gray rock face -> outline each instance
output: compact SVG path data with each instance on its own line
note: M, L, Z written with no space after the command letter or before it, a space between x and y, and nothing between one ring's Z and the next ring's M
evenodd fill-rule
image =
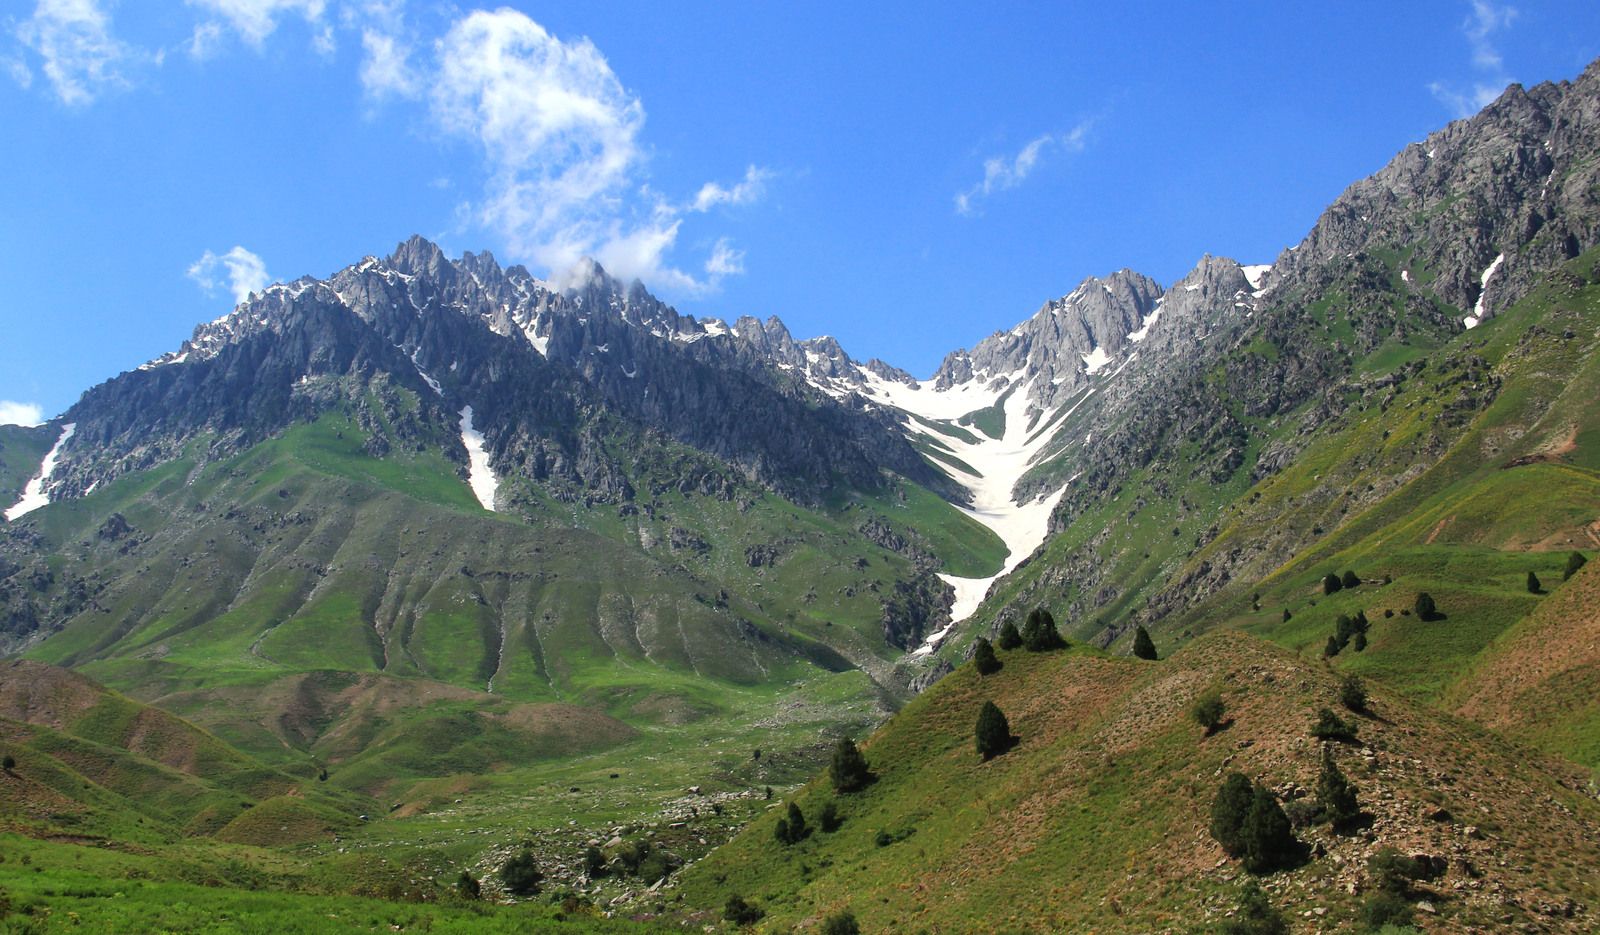
M969 351L957 351L948 356L932 377L935 389L944 389L974 379L989 380L1002 375L1014 383L1036 378L1029 397L1043 409L1071 396L1088 382L1090 365L1085 361L1098 350L1108 358L1117 356L1129 345L1128 336L1137 331L1162 297L1161 287L1146 276L1124 269L1102 279L1087 278L1069 295L1046 303L1034 316L1010 331L997 331Z
M605 455L604 411L617 413L637 431L660 433L729 463L748 480L806 502L837 481L866 490L883 484L885 468L955 497L961 492L922 460L887 418L846 405L782 375L781 367L838 361L832 373L863 379L834 341L794 342L780 321L741 320L741 337L719 321L683 316L650 295L638 281L624 286L590 261L569 272L564 289L533 277L521 266L502 270L489 254L467 254L457 263L422 238L411 238L385 260L369 257L322 282L309 277L259 293L220 320L200 326L179 350L89 392L71 412L87 442L67 450L59 493L69 496L126 472L170 460L185 440L202 431L216 432L226 441L216 454L240 449L338 403L327 381L355 374L365 383L382 373L423 400L405 439L373 439L379 457L399 442L437 444L462 461L466 456L453 426L460 406L472 405L497 473L568 480L607 500L632 498L614 455Z
M1379 172L1350 186L1324 213L1304 242L1280 256L1267 284L1273 287L1316 279L1331 262L1381 248L1397 251L1412 271L1406 286L1470 314L1485 291L1484 312L1489 316L1520 299L1540 273L1600 242L1595 193L1600 167L1593 158L1600 143L1600 62L1595 62L1575 82L1545 83L1529 90L1514 84L1478 115L1452 123L1399 153ZM1481 276L1501 253L1506 258L1485 290Z

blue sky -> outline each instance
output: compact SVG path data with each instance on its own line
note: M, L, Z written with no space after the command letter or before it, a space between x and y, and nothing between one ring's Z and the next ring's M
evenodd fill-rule
M696 316L780 315L799 338L832 333L857 358L877 356L926 377L945 353L1021 320L1086 277L1129 266L1169 285L1207 252L1263 263L1303 236L1327 203L1402 147L1489 100L1507 83L1570 79L1600 54L1600 21L1589 2L1248 3L808 4L563 2L486 7L416 0L6 0L0 18L0 422L51 417L88 387L177 346L198 323L226 313L239 289L336 270L419 232L451 253L478 249L551 275L585 252Z

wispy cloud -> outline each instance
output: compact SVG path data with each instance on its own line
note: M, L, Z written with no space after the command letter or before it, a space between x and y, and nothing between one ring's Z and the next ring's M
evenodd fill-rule
M51 91L64 105L86 106L104 92L129 86L126 68L149 58L113 37L109 0L39 0L31 17L10 25L12 33L24 46L42 59L40 67L49 83ZM13 79L26 88L32 84L32 71L24 61L13 59L5 63Z
M708 261L704 277L685 272L669 262L686 212L704 212L717 204L740 205L759 200L770 173L753 166L732 187L708 182L688 203L677 203L643 185L649 155L640 140L645 118L642 101L624 87L601 52L586 37L563 42L520 11L475 11L456 21L435 45L437 71L426 79L430 112L445 132L474 141L485 155L488 177L482 201L470 207L472 217L506 237L513 253L558 272L589 255L621 278L638 277L656 286L696 296L715 289L720 278L743 269L731 247Z
M313 45L323 54L331 54L335 49L332 26L323 19L327 5L326 0L185 0L188 5L209 14L197 24L188 46L190 53L197 58L208 58L220 51L225 35L231 32L256 49L260 49L268 37L277 29L280 18L286 15L302 17L313 27Z
M223 285L222 278L226 277L228 289L233 293L236 302L242 303L254 292L262 291L271 281L262 258L240 246L236 246L220 257L209 250L187 270L187 277L198 283L209 296Z
M1458 117L1469 117L1498 98L1512 79L1505 73L1503 59L1494 40L1496 33L1510 28L1519 13L1515 7L1497 5L1487 0L1473 0L1470 14L1461 26L1471 51L1471 65L1484 76L1474 82L1469 91L1438 80L1429 85L1429 91Z
M195 18L185 48L196 59L212 58L233 41L261 51L287 21L303 21L311 31L313 48L325 55L335 55L340 41L359 36L359 82L373 106L402 101L420 105L444 135L472 142L483 158L482 189L457 207L457 221L500 233L513 257L559 273L586 255L612 271L688 297L713 292L723 277L743 272L742 254L725 238L713 242L710 255L690 266L672 260L685 217L760 202L774 173L752 164L735 182L708 181L687 198L660 193L648 184L649 149L641 142L646 113L639 97L623 85L600 50L588 38L561 40L525 14L506 7L461 13L455 6L408 4L407 0L183 0ZM32 17L9 28L35 54L55 93L67 104L86 105L107 89L129 84L124 71L131 61L159 61L159 56L135 50L113 36L109 11L117 0L40 0ZM258 257L237 247L220 257L208 252L189 272L206 289L220 288L223 268L239 299L267 281ZM31 60L0 59L0 69L26 88L35 78Z
M40 424L43 420L43 413L41 407L33 403L26 403L7 400L0 400L0 425L9 424L13 425L32 426Z
M1044 154L1051 149L1059 149L1066 152L1078 152L1084 148L1094 120L1090 119L1082 122L1065 134L1047 134L1030 141L1013 157L995 156L984 161L984 178L970 188L955 195L954 200L957 212L968 217L979 213L981 201L994 193L1015 187L1027 178L1036 167Z

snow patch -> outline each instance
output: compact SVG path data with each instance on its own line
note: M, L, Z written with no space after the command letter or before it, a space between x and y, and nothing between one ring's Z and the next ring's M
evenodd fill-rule
M53 473L64 445L75 433L76 423L68 423L63 426L61 435L42 461L39 474L26 484L22 498L4 513L7 521L14 521L24 515L49 503L50 499L45 487Z
M1505 254L1501 253L1482 274L1480 282L1480 295L1476 302L1472 316L1463 319L1463 323L1467 329L1472 329L1481 324L1485 317L1487 296L1487 289L1489 282L1505 259Z
M1104 368L1112 359L1103 347L1096 347L1087 355L1082 358L1085 365L1087 374L1092 375Z
M1150 329L1157 321L1160 314L1163 299L1158 299L1150 314L1143 319L1141 326L1138 330L1128 335L1128 340L1135 343L1143 340L1148 336Z
M443 397L442 387L440 383L428 374L420 365L417 361L417 356L420 352L420 348L411 352L409 356L412 363L417 372L432 390L441 397Z
M473 408L469 405L460 410L460 426L462 441L469 454L469 481L470 487L484 509L492 512L496 510L494 500L499 482L489 465L489 458L483 434L473 428Z
M1411 278L1408 270L1401 270L1401 277L1404 282L1409 283L1411 282Z
M1267 272L1272 268L1272 264L1258 265L1242 266L1241 271L1246 278L1252 289L1259 289L1262 280Z

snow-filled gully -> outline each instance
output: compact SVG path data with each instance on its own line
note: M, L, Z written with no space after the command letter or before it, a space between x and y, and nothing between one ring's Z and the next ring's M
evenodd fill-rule
M1019 386L1004 399L1005 430L998 440L972 428L975 444L914 425L914 430L946 447L976 473L947 466L948 474L971 492L971 507L957 508L995 533L1010 550L1001 570L991 577L975 578L939 575L956 590L951 625L929 637L912 655L926 655L932 652L954 627L975 613L994 581L1011 572L1044 541L1050 516L1066 487L1023 504L1012 501L1011 490L1056 433L1029 431L1028 386ZM930 420L955 420L968 413L993 405L1000 393L983 390L975 381L941 392L925 386L919 389L869 376L868 392L877 400Z
M5 511L5 518L9 521L13 521L30 512L46 505L50 502L46 486L53 473L64 445L75 433L76 423L67 423L62 428L61 435L42 461L39 474L26 484L23 495L16 504Z

